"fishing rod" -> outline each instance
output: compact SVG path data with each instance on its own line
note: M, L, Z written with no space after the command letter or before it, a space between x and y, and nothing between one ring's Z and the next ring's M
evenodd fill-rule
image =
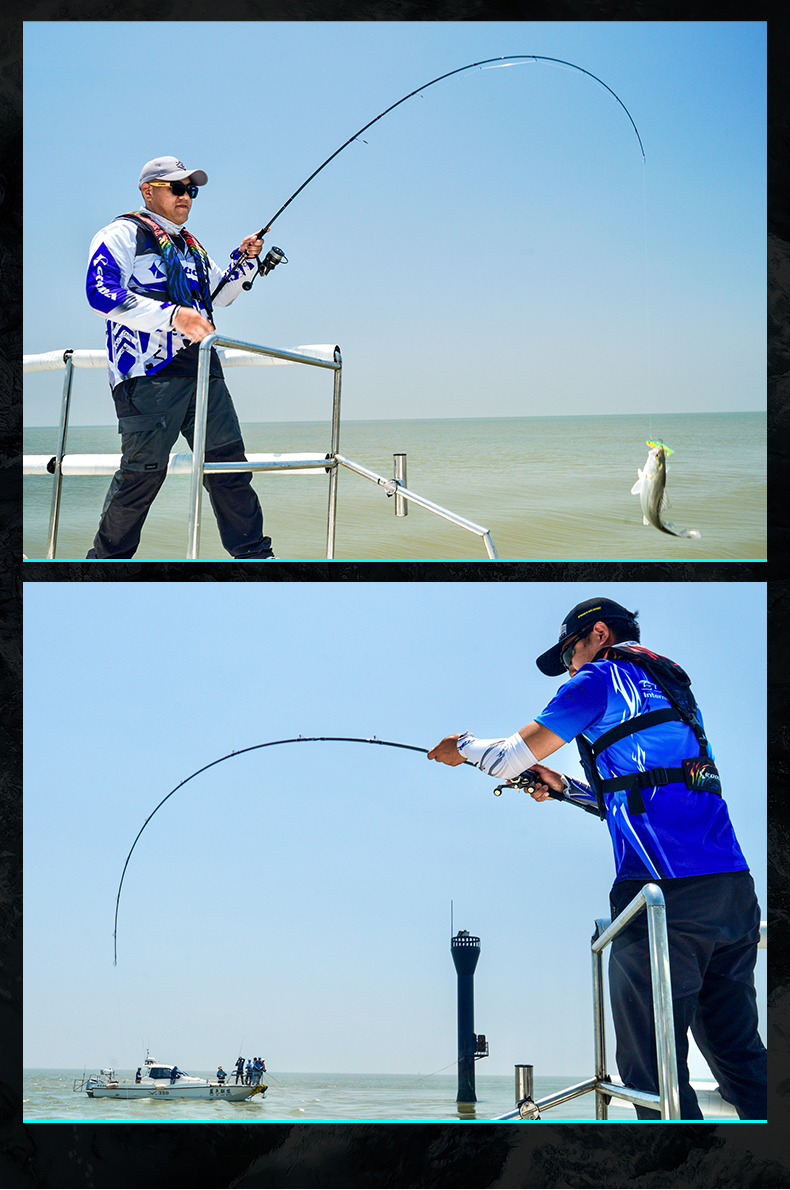
M581 67L568 61L541 55L509 55L478 61L445 73L409 93L388 107L367 123L351 136L314 171L309 176L259 231L256 238L262 240L276 220L305 187L336 157L365 131L404 102L435 84L455 75L477 67L481 67L496 63L522 61L543 61L572 68L589 77L607 90L617 101L626 113L637 137L644 162L645 153L639 132L630 113L620 98L603 80ZM257 270L249 282L245 282L243 288L249 291L257 275L265 275L271 269L265 269L267 257L261 265L259 261ZM229 278L229 273L219 284L212 297L226 284ZM273 252L280 253L281 249L273 249ZM280 262L276 261L270 267Z
M201 767L174 787L157 805L144 822L137 834L124 863L116 899L114 926L114 965L117 965L117 932L120 897L125 876L132 854L144 830L153 817L169 798L191 780L211 768L233 757L272 746L305 742L351 742L399 748L427 754L429 750L424 748L395 742L379 740L375 737L370 738L348 737L299 737L267 742L231 752ZM526 788L531 794L539 777L533 769L525 772L508 783L517 788ZM548 795L556 800L570 800L550 791ZM505 785L500 785L493 791L498 797ZM462 763L475 767L471 761L466 760ZM570 802L583 808L580 803Z

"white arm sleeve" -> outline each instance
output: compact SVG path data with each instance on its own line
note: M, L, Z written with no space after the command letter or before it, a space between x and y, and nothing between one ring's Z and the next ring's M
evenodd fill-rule
M508 739L488 740L477 739L468 732L464 732L457 742L457 750L478 768L492 776L509 779L517 776L539 762L518 732Z

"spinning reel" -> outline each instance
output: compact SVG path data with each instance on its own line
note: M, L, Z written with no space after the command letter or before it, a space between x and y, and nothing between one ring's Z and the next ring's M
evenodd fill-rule
M279 264L282 263L288 264L288 261L281 249L277 247L272 247L262 261L256 257L257 270L250 280L243 283L242 288L246 291L250 291L257 276L265 276Z

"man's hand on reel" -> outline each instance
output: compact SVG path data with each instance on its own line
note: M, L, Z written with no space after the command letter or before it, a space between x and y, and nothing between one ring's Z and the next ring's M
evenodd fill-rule
M543 779L544 783L537 786L530 795L535 801L543 801L550 800L550 790L562 793L564 788L563 780L561 774L541 764L532 765L533 770Z

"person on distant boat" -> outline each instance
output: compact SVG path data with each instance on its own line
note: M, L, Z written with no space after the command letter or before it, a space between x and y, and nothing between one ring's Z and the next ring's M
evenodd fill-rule
M119 216L98 232L91 242L86 288L89 306L106 321L110 384L122 438L122 459L110 485L89 559L133 558L147 514L165 479L171 449L182 432L192 449L199 342L214 331L211 293L227 273L231 278L217 297L217 306L228 306L241 291L243 281L254 273L263 241L254 235L244 236L229 269L221 270L185 228L195 198L208 179L204 170L188 169L176 157L160 157L144 164L138 182L145 207ZM205 481L224 547L234 559L273 559L270 537L263 534L263 514L248 472L206 475ZM205 460L246 462L240 426L216 351L211 351Z
M686 1121L704 1118L689 1080L687 1062L689 1029L717 1080L723 1098L735 1106L740 1119L765 1120L767 1112L767 1054L760 1036L753 974L760 931L760 910L748 866L735 835L698 707L685 672L674 662L641 646L636 615L608 598L594 598L574 606L560 628L559 641L537 659L538 668L547 676L570 676L541 714L508 739L480 741L467 732L443 738L427 757L455 767L468 760L497 778L513 779L529 768L541 778L531 795L535 801L573 800L608 822L618 871L610 895L612 919L619 915L647 883L658 884L665 896L681 1115ZM659 1094L646 913L638 914L612 942L609 970L611 1004L617 1037L617 1064L625 1086ZM589 785L539 763L575 737ZM657 1118L657 1109L636 1106L639 1119Z
M186 1076L186 1072L180 1071L176 1065L173 1065L171 1072L170 1080L171 1086L179 1077Z
M244 1084L244 1061L243 1057L239 1057L235 1065L235 1081L237 1085L240 1081Z
M141 1068L138 1068L136 1074L135 1079L135 1083L137 1084L141 1083Z
M249 1058L246 1063L245 1076L245 1085L251 1085L252 1073L252 1062Z
M221 1065L218 1068L216 1078L217 1076L217 1080L220 1084L224 1084L226 1080L226 1073Z

